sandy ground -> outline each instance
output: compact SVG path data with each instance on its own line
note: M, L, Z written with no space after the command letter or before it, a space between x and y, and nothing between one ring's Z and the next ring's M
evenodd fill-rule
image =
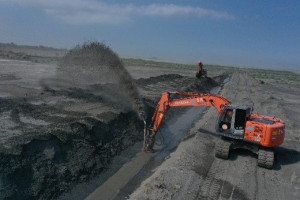
M257 160L256 156L249 152L240 150L232 152L229 160L218 159L214 157L214 148L215 144L218 139L214 134L214 130L217 114L214 108L210 108L203 118L197 122L190 132L193 137L182 142L175 151L168 158L162 165L156 168L152 176L147 179L130 195L130 199L250 199L300 199L300 152L299 124L296 123L298 119L300 110L299 100L300 89L292 86L267 84L260 84L255 80L244 74L234 74L229 83L225 85L222 94L235 104L252 104L254 101L254 112L258 112L262 114L279 116L286 122L286 136L285 141L281 147L276 148L276 155L275 166L273 170L257 167Z

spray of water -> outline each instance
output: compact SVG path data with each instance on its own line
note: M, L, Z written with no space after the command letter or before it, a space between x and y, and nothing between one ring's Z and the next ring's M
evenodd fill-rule
M137 88L131 76L127 70L126 70L122 61L116 53L112 51L109 47L104 44L97 42L89 42L82 45L78 45L67 53L62 60L59 69L60 76L64 76L64 79L69 76L69 81L72 81L75 86L82 85L87 85L101 83L116 83L119 85L120 91L131 103L133 108L136 110L142 120L144 120L145 116L144 109L144 105Z

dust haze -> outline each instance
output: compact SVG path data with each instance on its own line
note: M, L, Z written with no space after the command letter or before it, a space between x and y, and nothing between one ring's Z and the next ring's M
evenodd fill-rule
M116 53L112 51L109 47L104 44L97 42L91 42L78 45L69 51L62 59L58 68L57 75L58 81L63 80L75 87L86 87L90 85L103 84L108 84L117 85L118 90L117 92L122 96L118 101L129 101L131 105L130 105L139 115L140 119L144 120L144 107L143 103L133 79L125 68L123 63ZM109 96L109 94L104 94L105 96ZM111 92L116 93L116 90ZM125 99L122 99L123 95ZM112 88L113 91L115 88Z

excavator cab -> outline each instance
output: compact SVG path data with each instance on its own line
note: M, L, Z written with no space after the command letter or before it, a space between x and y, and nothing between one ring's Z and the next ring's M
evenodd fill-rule
M218 121L216 128L216 131L223 136L238 139L243 139L245 130L246 122L249 118L252 108L247 106L239 106L229 105L231 106L226 106L223 111L219 116Z

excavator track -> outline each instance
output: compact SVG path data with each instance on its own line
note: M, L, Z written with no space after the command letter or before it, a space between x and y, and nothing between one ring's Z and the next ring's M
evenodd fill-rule
M216 145L215 156L219 158L226 159L228 159L229 155L230 147L231 146L231 142L223 139L220 139L217 143Z
M270 169L273 168L274 162L274 152L271 150L259 149L258 154L258 166Z

